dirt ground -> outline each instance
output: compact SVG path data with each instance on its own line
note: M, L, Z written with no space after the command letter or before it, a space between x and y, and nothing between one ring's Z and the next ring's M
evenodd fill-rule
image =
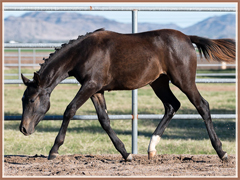
M219 159L217 155L157 155L153 160L148 160L147 155L133 155L133 162L125 162L120 155L66 155L60 156L53 160L47 160L47 156L41 155L30 156L10 155L6 155L4 158L4 176L77 176L129 176L181 176L237 176L236 171L236 156L229 156L229 161L225 164Z

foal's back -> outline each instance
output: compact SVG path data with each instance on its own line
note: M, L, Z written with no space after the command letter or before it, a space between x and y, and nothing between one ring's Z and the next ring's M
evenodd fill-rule
M189 58L194 59L196 55L194 49L190 40L187 36L180 32L175 30L164 29L162 30L151 31L147 32L134 34L121 34L109 31L102 31L95 34L94 35L97 41L98 46L100 50L95 52L97 53L102 52L102 59L95 59L95 63L101 60L101 63L97 63L96 67L103 70L98 76L104 76L104 90L119 90L124 89L128 90L142 87L154 81L162 74L169 74L172 69L181 64Z

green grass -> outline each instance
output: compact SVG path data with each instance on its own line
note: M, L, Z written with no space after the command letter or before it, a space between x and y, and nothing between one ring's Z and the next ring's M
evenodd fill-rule
M199 120L172 120L162 137L160 142L157 147L158 153L163 154L216 154L210 143L203 121ZM52 146L61 124L61 121L42 121L38 126L35 133L30 136L23 136L18 130L19 122L5 122L4 143L4 154L22 154L27 155L42 154L47 155ZM58 152L61 154L118 154L107 135L102 129L97 121L93 121L71 121L66 136L65 142ZM216 131L223 144L223 149L230 154L235 154L235 120L214 120L214 123ZM138 120L138 154L147 154L148 145L151 135L159 121L157 120ZM131 120L117 120L111 122L112 127L118 135L119 138L123 141L128 152L131 152Z
M216 154L211 144L203 120L172 120L163 135L160 142L156 148L159 154ZM20 154L27 155L42 154L47 155L52 146L61 125L61 121L41 121L37 127L35 133L30 136L25 136L21 134L18 128L20 121L6 121L4 124L4 154ZM108 136L101 127L98 121L90 120L71 120L66 136L65 143L60 147L59 154L118 154ZM202 95L210 104L211 113L225 113L230 114L235 112L236 99L235 84L197 84L199 90ZM75 95L80 87L77 85L58 85L51 95L51 107L47 115L53 114L62 115L66 107ZM236 154L236 134L235 119L228 120L220 119L213 121L216 132L222 142L224 150L231 154ZM131 91L112 91L104 93L106 100L109 114L131 114ZM5 115L21 115L22 111L21 102L22 95L25 89L24 85L5 85L4 90L4 111ZM163 105L155 95L150 87L147 86L138 90L138 108L139 114L160 114L164 113ZM138 120L138 154L147 154L148 144L152 134L160 120ZM128 152L131 152L131 120L113 120L111 123L112 127L124 143ZM181 103L181 107L177 114L197 114L196 110L183 93L175 87L171 85L171 89ZM90 99L77 111L77 115L96 114L95 110Z

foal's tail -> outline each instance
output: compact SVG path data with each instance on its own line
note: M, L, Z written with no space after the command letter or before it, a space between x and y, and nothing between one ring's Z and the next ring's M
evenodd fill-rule
M202 53L206 59L209 60L221 61L230 62L234 62L235 60L235 49L236 49L235 45L235 41L231 39L213 39L215 40L200 37L196 36L189 36L189 39L190 37L192 43L196 44L197 47L199 51L201 57L202 57Z

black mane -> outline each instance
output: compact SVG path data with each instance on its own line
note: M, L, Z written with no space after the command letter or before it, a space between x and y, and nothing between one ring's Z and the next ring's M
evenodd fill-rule
M69 40L69 42L67 43L62 44L61 47L58 48L58 47L55 48L55 52L49 54L49 57L47 59L43 58L44 62L45 63L39 64L41 66L40 69L38 69L40 70L35 73L41 74L41 73L44 68L48 63L49 59L60 52L63 49L74 42L79 41L81 41L87 37L91 34L92 34L99 31L105 31L105 29L103 28L99 28L101 29L98 29L92 32L88 32L84 35L77 36L79 37L77 39Z

